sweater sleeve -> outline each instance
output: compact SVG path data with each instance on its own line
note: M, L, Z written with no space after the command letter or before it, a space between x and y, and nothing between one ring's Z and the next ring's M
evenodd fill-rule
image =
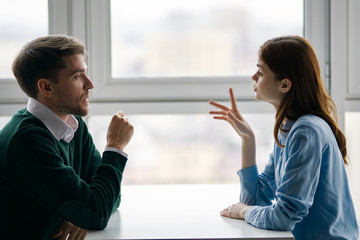
M316 189L319 181L322 153L322 147L320 139L316 131L308 127L304 127L294 130L289 136L285 148L284 154L285 154L282 167L277 185L276 193L277 201L269 206L254 206L249 208L245 215L245 221L259 228L278 230L293 230L296 223L300 222L309 212L309 210L312 205Z
M77 118L79 125L79 129L82 129L81 136L82 141L80 142L79 149L81 149L82 156L81 163L81 173L80 177L88 183L90 184L98 166L101 162L101 158L100 154L96 148L94 143L92 137L88 131L88 129L81 117ZM117 198L113 208L112 212L116 211L120 204L121 200L121 191ZM110 148L105 148L105 152L109 151L118 153L125 157L128 155L119 150L120 151L115 151Z
M85 181L74 171L73 167L66 165L61 155L57 146L57 142L46 129L37 127L28 127L18 132L13 138L8 150L8 155L9 159L7 168L12 179L14 185L35 201L43 205L79 227L86 229L104 229L115 207L119 200L122 175L127 159L123 156L117 153L108 151L104 152L101 161L93 165L93 176ZM21 151L17 148L21 145Z

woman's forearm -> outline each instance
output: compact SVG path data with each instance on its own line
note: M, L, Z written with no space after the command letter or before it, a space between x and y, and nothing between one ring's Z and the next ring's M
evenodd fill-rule
M256 165L256 149L255 136L256 135L252 134L249 136L244 137L246 136L241 137L242 139L242 150L241 169L243 169L248 168L253 166Z

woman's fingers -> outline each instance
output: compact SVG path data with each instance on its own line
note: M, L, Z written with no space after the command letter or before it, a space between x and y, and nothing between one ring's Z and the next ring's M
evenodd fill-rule
M209 111L209 114L216 115L212 117L214 118L213 119L223 120L227 121L229 120L228 116L229 112L227 111Z
M231 111L229 110L231 109L226 106L211 100L209 102L210 104L223 110L224 111Z
M213 111L209 111L209 114L215 115L213 118L215 119L228 121L235 129L239 134L242 132L242 129L246 123L243 117L238 110L237 107L236 99L232 88L230 88L229 91L230 96L231 108L228 107L212 100L209 101L210 104L220 109L221 110Z
M222 120L228 121L228 118L225 116L214 116L213 119Z
M230 212L227 210L222 210L220 213L220 215L226 217L230 217Z
M209 114L216 115L224 115L224 116L228 114L228 111L209 111Z
M228 111L237 109L237 105L235 96L234 95L233 90L231 87L229 90L231 105L231 110L230 108L226 106L216 102L212 100L209 101L210 104L221 109L225 111Z
M235 96L234 95L233 90L231 87L229 90L231 105L233 110L237 109L237 105Z

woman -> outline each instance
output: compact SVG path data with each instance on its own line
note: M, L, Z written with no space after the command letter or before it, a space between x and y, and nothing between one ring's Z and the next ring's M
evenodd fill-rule
M230 92L231 108L213 101L209 103L220 110L209 112L217 119L224 120L230 123L242 139L242 155L241 168L238 172L241 187L240 202L221 211L222 216L242 219L258 228L278 230L291 230L296 239L358 239L358 227L344 166L347 162L346 140L338 126L336 120L334 103L327 94L321 81L319 65L315 53L308 41L298 36L287 36L269 40L260 48L257 67L258 71L252 76L256 99L272 104L276 110L276 119L274 129L275 142L273 151L263 173L258 174L255 158L255 134L238 110L232 88Z

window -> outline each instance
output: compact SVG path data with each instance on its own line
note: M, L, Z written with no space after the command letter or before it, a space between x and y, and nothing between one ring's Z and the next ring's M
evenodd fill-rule
M139 0L127 1L111 0L111 7L111 74L112 78L141 77L208 76L228 76L249 75L253 72L257 59L257 52L260 45L269 38L281 35L303 35L303 1L273 0L205 0L186 1L162 0Z
M25 0L11 0L1 5L0 12L0 50L1 54L0 63L0 80L10 79L14 79L11 69L12 62L17 53L26 42L37 37L47 35L48 33L48 7L47 0L35 0L31 1Z
M346 112L345 117L345 127L346 125L345 133L347 142L347 146L349 161L349 165L347 168L348 177L351 189L351 193L356 210L358 218L359 220L360 206L360 191L357 185L359 181L358 173L360 168L360 161L359 163L360 155L360 148L359 150L360 142L359 136L360 130L360 125L359 127L360 117L360 112L358 111L356 112Z
M105 145L107 125L111 115L121 108L135 127L135 136L125 151L131 156L127 163L124 184L177 183L222 183L237 182L236 172L240 163L241 140L227 123L214 121L207 113L211 108L207 102L210 98L223 101L228 104L228 88L233 87L241 110L251 123L257 136L258 146L257 151L259 168L263 170L273 146L273 128L274 114L271 107L264 107L253 99L251 74L256 71L257 53L260 45L270 38L281 35L304 35L304 0L289 1L285 0L257 0L253 1L233 0L199 0L191 1L141 0L127 1L111 0L109 4L107 1L91 1L89 5L91 20L89 55L89 72L96 86L93 91L91 113L88 119L89 128L97 145L102 149Z
M236 172L240 168L241 148L241 139L227 122L213 120L210 115L196 114L192 115L186 114L158 114L156 115L128 115L129 120L135 127L135 133L132 140L125 150L130 155L127 163L123 181L124 184L169 184L238 183ZM248 114L244 115L255 131L257 142L257 154L259 171L263 169L273 147L273 137L272 133L274 122L274 114ZM90 116L88 123L89 129L99 150L104 149L106 142L106 130L112 116Z
M31 1L23 0L12 0L0 5L0 50L1 54L0 63L0 104L4 104L10 103L10 105L2 105L1 108L0 115L6 115L11 114L16 111L17 104L13 103L24 103L26 100L26 96L20 89L12 73L12 64L13 60L19 51L25 44L27 42L37 37L43 36L48 34L49 23L48 10L48 0L35 0Z
M9 120L10 122L11 117L9 116L0 116L0 130L6 125Z
M289 1L283 0L269 1L265 0L243 1L238 0L180 1L143 0L125 1L111 0L113 1L89 1L89 11L91 18L89 36L89 54L96 57L89 60L89 72L96 86L93 93L93 100L101 102L114 101L195 101L206 101L209 97L219 99L227 99L227 89L231 86L235 88L242 100L253 100L250 76L256 70L257 52L260 45L270 38L281 35L295 34L304 36L304 0Z
M328 1L289 0L195 0L191 1L141 0L126 1L114 0L62 1L50 0L20 2L12 1L5 7L22 5L26 11L28 22L20 21L24 24L43 24L41 33L37 31L40 27L23 27L22 31L30 28L33 35L23 36L24 41L46 34L49 25L49 32L73 35L83 40L86 44L89 55L89 74L96 86L91 97L91 112L88 121L96 143L103 146L106 117L120 109L126 113L137 128L133 142L128 149L133 161L129 160L128 170L141 161L136 148L150 138L155 140L152 148L144 147L145 150L152 149L160 152L158 146L169 144L168 149L184 148L195 149L192 145L196 145L200 150L192 152L199 159L207 150L205 142L215 147L217 139L222 139L224 143L216 160L217 164L227 156L228 146L235 146L239 143L236 134L227 124L214 121L206 114L210 107L207 102L210 98L221 101L228 101L228 88L233 87L238 100L239 108L248 118L257 134L257 141L262 141L262 132L267 132L266 146L262 143L258 143L263 152L258 149L258 159L267 159L273 143L272 130L273 112L254 101L250 76L255 71L258 47L265 41L275 36L292 34L305 35L313 45L319 57L321 68L324 69L328 47L324 42L328 38L327 27ZM10 84L2 80L0 89L1 115L11 116L26 100L16 83ZM176 127L182 128L184 120L195 124L186 139L176 135L157 135L163 131L156 122L165 122L169 131L177 131ZM203 182L205 178L201 179L181 173L178 178L185 182ZM6 11L0 15L16 18L20 9L13 10L3 7L0 11ZM217 177L210 181L233 181ZM16 40L0 45L7 48ZM11 51L14 55L25 42ZM133 170L129 180L135 182L132 176L137 170ZM230 157L225 161L233 161L229 166L237 160ZM215 138L211 139L205 134L215 134ZM191 136L193 140L189 146L187 142ZM50 12L48 24L47 8ZM267 121L257 122L259 118ZM37 11L28 11L34 7ZM144 130L142 126L149 126ZM203 166L208 169L212 166ZM160 182L165 179L156 179Z

